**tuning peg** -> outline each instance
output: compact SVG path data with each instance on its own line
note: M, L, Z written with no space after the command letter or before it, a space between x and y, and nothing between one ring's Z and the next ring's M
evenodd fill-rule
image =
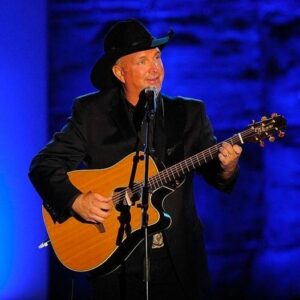
M281 131L279 131L278 136L279 138L283 138L285 136L285 132Z
M274 142L275 141L275 137L270 135L269 138L269 142Z
M261 139L259 143L260 147L264 148L262 147L264 147L264 143Z

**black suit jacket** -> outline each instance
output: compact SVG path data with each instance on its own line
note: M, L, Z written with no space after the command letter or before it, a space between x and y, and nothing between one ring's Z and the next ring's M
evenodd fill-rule
M136 140L136 131L129 117L125 102L117 88L106 92L100 92L86 95L77 99L73 107L73 112L66 125L60 132L56 133L48 145L33 159L30 169L30 178L43 200L45 206L53 217L59 222L66 220L70 215L70 209L74 200L80 193L69 181L66 175L68 171L77 169L82 162L89 168L103 168L111 166L128 154L135 150ZM191 299L199 299L208 292L208 276L206 258L204 247L202 227L196 212L192 185L193 179L193 174L189 174L182 185L165 200L164 208L172 216L172 226L165 232L165 236L177 274L187 293ZM166 165L171 165L177 162L213 145L216 141L202 101L178 97L172 99L163 94L163 112L155 127L155 145L157 158ZM218 162L214 161L196 172L204 176L209 183L224 191L230 191L234 183L236 175L232 180L224 182L219 175L221 170Z

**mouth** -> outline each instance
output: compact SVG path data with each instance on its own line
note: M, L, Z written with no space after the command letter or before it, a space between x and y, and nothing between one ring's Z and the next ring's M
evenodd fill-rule
M157 78L150 78L146 80L148 84L149 83L151 85L160 85L160 81L159 77L155 77Z

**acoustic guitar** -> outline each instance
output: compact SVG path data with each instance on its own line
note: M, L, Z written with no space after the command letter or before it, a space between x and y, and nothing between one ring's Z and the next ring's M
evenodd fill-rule
M43 208L43 216L46 228L55 253L65 267L78 272L90 271L96 268L99 273L106 274L116 269L131 253L143 239L143 231L141 227L141 201L139 196L141 192L144 174L144 162L142 153L137 167L134 186L129 190L128 185L135 153L127 156L111 167L103 169L80 170L68 172L68 176L72 184L79 189L82 193L95 192L107 197L112 196L114 206L109 217L104 223L96 224L90 223L73 216L62 223L55 222L45 208ZM148 229L150 235L170 227L172 221L169 215L163 209L163 203L167 196L175 190L183 181L186 174L206 164L217 157L222 141L198 153L163 170L159 171L154 161L150 158L149 167L149 183L150 191L148 214L149 214ZM243 131L224 141L231 144L242 144L246 142L258 142L263 146L263 139L268 138L271 142L275 140L273 134L277 133L280 138L284 136L282 129L286 127L286 121L282 115L273 114L270 118L263 117L261 121L252 123Z

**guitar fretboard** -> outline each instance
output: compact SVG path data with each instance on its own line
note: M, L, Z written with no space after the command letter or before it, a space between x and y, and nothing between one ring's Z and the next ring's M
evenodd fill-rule
M212 146L184 160L163 170L157 174L149 178L149 185L152 190L156 190L166 184L168 184L176 180L190 172L208 163L217 157L220 148L223 142L231 143L231 145L244 143L243 142L244 137L249 130L235 135L230 138Z

